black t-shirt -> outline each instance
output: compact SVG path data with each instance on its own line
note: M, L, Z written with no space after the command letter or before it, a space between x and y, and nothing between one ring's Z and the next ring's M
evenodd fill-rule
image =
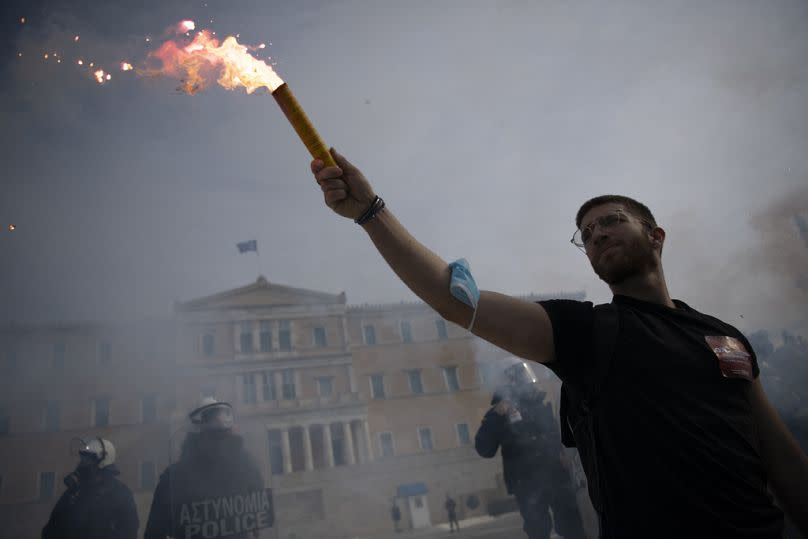
M752 356L754 378L760 373L750 344L737 329L675 300L676 309L617 295L613 302L619 314L619 330L610 371L602 388L597 406L595 429L603 486L603 537L724 537L767 538L782 537L783 516L770 496L750 404L751 380L723 377L718 360L704 336L730 336L741 341ZM566 383L576 387L594 373L593 363L599 356L592 350L594 311L592 303L563 300L540 301L552 321L556 358L549 366Z

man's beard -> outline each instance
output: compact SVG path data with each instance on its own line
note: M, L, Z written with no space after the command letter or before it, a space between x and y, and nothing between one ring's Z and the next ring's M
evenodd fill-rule
M610 286L617 286L631 278L645 274L654 268L656 264L651 244L643 238L637 238L630 243L625 243L617 246L614 252L608 254L607 261L603 261L602 253L596 260L591 262L592 267L597 275Z

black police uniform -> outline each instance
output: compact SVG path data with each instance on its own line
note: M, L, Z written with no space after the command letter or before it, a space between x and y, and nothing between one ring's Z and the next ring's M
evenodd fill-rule
M663 537L720 537L773 539L782 535L783 516L767 490L767 479L760 453L760 443L751 410L750 397L753 380L759 372L754 352L745 337L733 326L698 312L678 300L675 308L616 295L612 303L618 312L619 328L610 369L602 387L593 417L602 491L601 538ZM540 301L552 321L556 360L548 366L568 385L583 387L600 355L593 349L594 311L592 303L567 300ZM725 375L726 351L709 343L728 337L746 350L748 367L747 376Z
M263 480L260 471L244 447L242 438L229 432L212 431L199 433L189 433L184 441L179 461L171 465L161 475L155 491L145 532L144 539L156 539L192 537L229 537L235 539L251 537L248 532L235 529L232 523L220 526L219 512L223 511L219 505L215 506L209 503L192 506L191 501L226 499L235 495L263 490ZM191 524L190 520L208 523L205 527ZM180 510L193 507L192 512L184 516Z
M136 507L130 489L115 477L120 474L114 464L94 472L75 486L66 490L57 502L41 535L42 539L70 539L74 538L91 539L136 539L139 523Z
M493 407L505 398L520 415L515 419L497 413L492 407L485 415L475 438L475 447L480 456L491 459L501 447L505 483L508 493L515 495L523 518L523 529L530 539L548 539L552 526L547 507L552 507L556 526L556 531L567 539L583 538L583 530L576 502L574 489L569 475L560 463L561 444L559 429L550 405L544 403L545 393L530 387L514 395L506 395L504 390L498 390L491 402Z

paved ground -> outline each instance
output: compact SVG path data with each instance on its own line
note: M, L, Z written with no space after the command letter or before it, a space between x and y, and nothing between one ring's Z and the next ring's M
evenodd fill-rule
M479 517L460 521L460 532L450 533L448 523L417 530L408 530L400 532L374 536L366 539L431 539L435 538L478 539L522 539L526 537L522 531L522 521L519 513L511 513L497 517Z

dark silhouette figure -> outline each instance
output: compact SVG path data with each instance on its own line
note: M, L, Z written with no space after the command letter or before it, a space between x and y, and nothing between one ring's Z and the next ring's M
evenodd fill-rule
M483 457L492 458L501 447L505 481L508 493L515 495L524 523L523 528L529 539L548 539L553 525L548 509L552 507L557 532L567 539L580 539L584 537L583 527L577 505L574 486L569 475L562 465L560 432L550 405L544 402L545 393L538 389L534 375L527 364L520 361L506 369L507 383L496 392L491 402L492 407L485 415L475 438L476 451Z
M42 539L136 539L139 525L137 512L133 497L129 488L116 478L119 472L115 464L115 448L109 441L97 438L83 444L80 453L80 461L75 471L68 475L64 481L67 487L55 506L41 535Z

